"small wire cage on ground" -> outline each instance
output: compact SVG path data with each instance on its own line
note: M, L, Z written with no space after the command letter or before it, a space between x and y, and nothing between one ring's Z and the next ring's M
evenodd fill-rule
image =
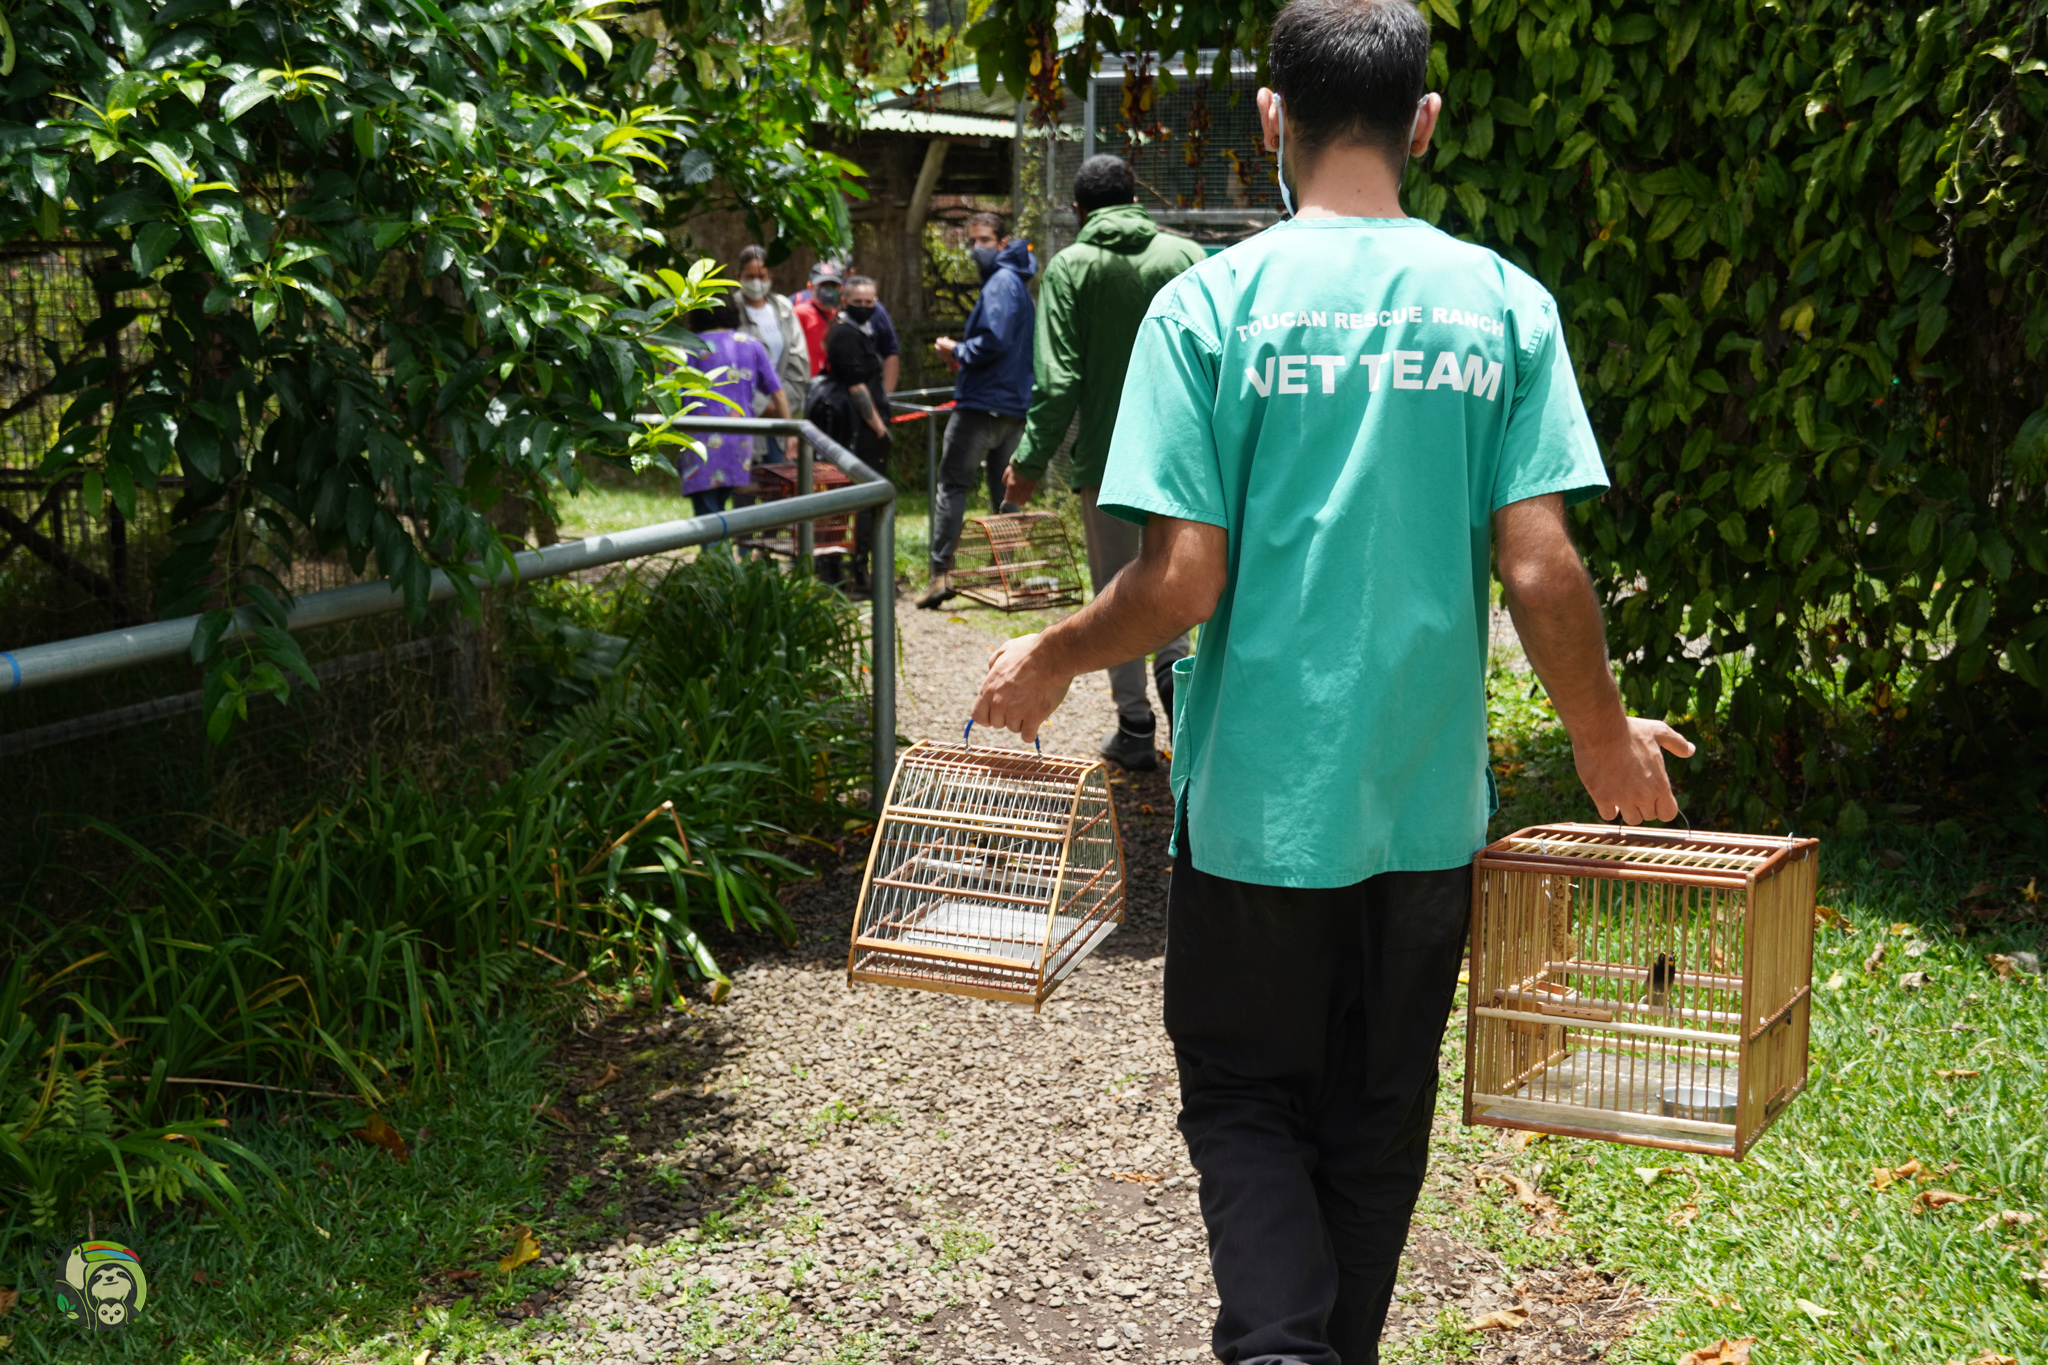
M969 518L962 534L952 573L952 586L962 595L1004 611L1022 611L1081 603L1081 577L1072 542L1058 515L1046 512L1020 512Z
M1739 1158L1806 1084L1818 841L1560 823L1525 829L1482 850L1475 860L1464 1116L1467 1122Z
M1123 919L1125 863L1105 763L1015 750L920 742L904 753L898 765L871 849L848 961L849 980L919 988L1038 1006Z

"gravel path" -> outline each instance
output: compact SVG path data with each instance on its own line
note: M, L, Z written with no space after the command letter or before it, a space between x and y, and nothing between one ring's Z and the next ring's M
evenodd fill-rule
M726 1006L618 1016L561 1054L564 1134L553 1166L567 1206L583 1211L584 1248L549 1251L560 1282L502 1316L525 1320L523 1361L1038 1362L1206 1360L1215 1300L1192 1176L1178 1132L1172 1052L1159 1025L1168 804L1163 773L1116 778L1129 876L1127 922L1037 1014L1011 1006L845 983L845 946L866 843L855 831L820 878L789 896L801 941L739 966L758 941L721 946L736 983ZM1571 1267L1508 1284L1494 1255L1431 1227L1418 1227L1388 1337L1401 1342L1504 1308L1530 1311L1530 1326L1462 1358L1496 1360L1588 1359L1628 1325L1641 1301L1599 1275ZM906 735L945 734L971 703L988 645L1012 632L993 612L922 613L902 602ZM1111 713L1102 678L1084 679L1047 732L1047 749L1089 752ZM1479 1197L1471 1165L1439 1159L1425 1206Z

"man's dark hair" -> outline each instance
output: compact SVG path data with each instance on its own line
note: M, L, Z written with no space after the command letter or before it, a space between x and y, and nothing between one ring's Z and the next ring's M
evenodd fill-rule
M1134 172L1123 159L1113 154L1099 154L1086 159L1078 170L1074 184L1074 201L1078 210L1083 213L1132 202L1135 198L1136 182Z
M969 226L984 225L990 227L999 240L1006 237L1005 222L1002 215L992 211L982 210L969 214L965 220L965 225Z
M1377 148L1398 167L1404 164L1418 104L1425 92L1430 39L1428 21L1414 0L1291 0L1274 21L1268 48L1272 87L1282 100L1286 137L1304 152L1316 153L1337 142L1353 142Z
M848 291L858 287L868 287L879 288L875 280L871 277L860 274L850 274L843 280L843 288Z
M767 253L765 247L757 244L749 244L741 249L738 255L735 269L741 269L747 264L753 262L760 262L765 268L767 263Z

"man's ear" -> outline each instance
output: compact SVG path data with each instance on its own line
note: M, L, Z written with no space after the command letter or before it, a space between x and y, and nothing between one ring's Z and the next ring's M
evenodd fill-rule
M1443 101L1440 94L1432 92L1424 96L1419 105L1409 148L1411 156L1421 156L1427 151L1441 114Z
M1263 147L1267 152L1277 152L1279 128L1278 117L1279 101L1274 91L1263 87L1257 92L1256 101L1258 114L1262 131Z

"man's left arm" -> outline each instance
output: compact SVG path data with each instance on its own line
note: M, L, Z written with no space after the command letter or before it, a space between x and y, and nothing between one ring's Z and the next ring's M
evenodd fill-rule
M1059 706L1075 677L1146 656L1212 616L1228 578L1228 535L1224 527L1154 514L1147 518L1139 557L1119 573L1086 607L1040 634L1016 638L995 649L972 715L976 723L1017 731L1027 741L1035 740L1041 723Z
M1041 288L1033 342L1033 389L1023 437L1005 473L1005 497L1019 507L1027 504L1064 438L1081 397L1084 372L1074 306L1074 290L1064 257L1056 256L1046 272Z

